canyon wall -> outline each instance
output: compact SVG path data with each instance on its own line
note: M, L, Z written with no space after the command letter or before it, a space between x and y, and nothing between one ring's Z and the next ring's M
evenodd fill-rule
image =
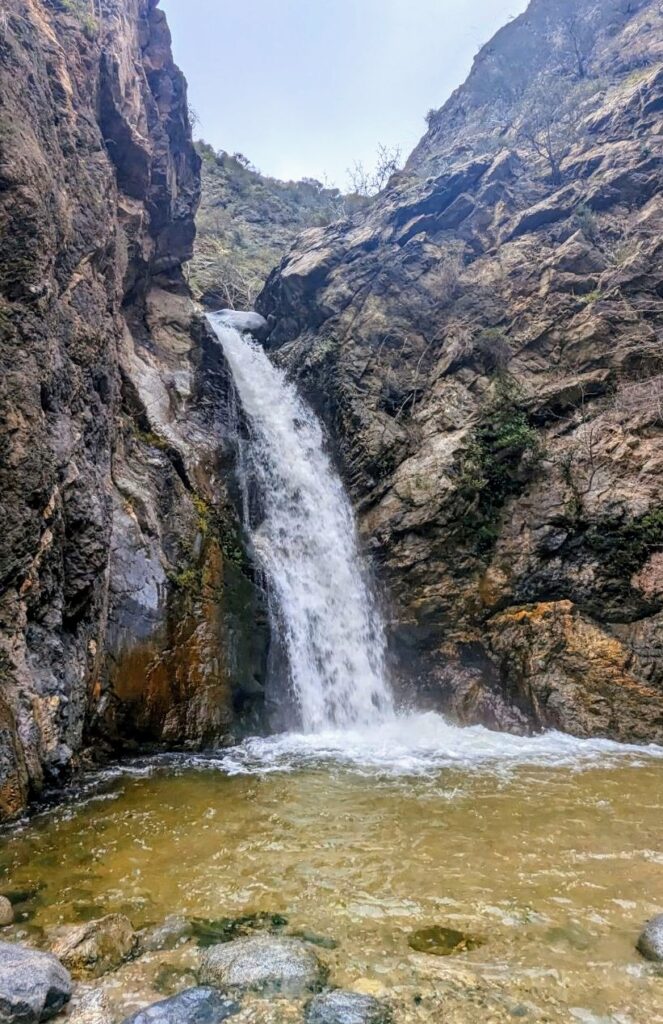
M218 346L195 311L181 268L191 255L200 185L199 160L192 145L184 79L172 60L168 27L154 0L9 0L0 23L0 304L0 505L0 818L18 812L29 798L92 756L149 746L192 747L228 742L236 709L259 698L266 644L262 598L251 579L227 489L232 476L232 455L219 444L219 419L229 381Z
M663 742L663 244L662 240L663 12L654 0L533 0L526 13L506 26L478 55L469 78L441 110L430 111L428 133L367 214L305 233L268 282L258 306L272 324L268 344L325 418L388 604L393 659L404 690L460 720L520 731L549 727L622 740Z

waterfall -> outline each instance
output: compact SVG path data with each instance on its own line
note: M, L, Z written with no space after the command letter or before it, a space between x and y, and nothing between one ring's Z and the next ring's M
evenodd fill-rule
M389 718L394 709L385 666L384 627L362 565L350 502L329 457L321 424L280 368L276 367L250 335L240 333L219 313L209 318L228 361L249 432L243 450L244 471L259 493L260 518L255 522L245 501L245 518L256 555L270 585L272 629L282 637L300 720L296 725L309 733L371 725Z

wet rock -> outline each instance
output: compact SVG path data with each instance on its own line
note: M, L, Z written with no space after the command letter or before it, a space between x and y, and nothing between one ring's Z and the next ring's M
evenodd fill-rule
M663 914L660 914L650 920L647 924L639 937L637 944L638 951L648 960L659 962L663 962Z
M88 975L97 977L118 967L137 952L139 941L128 918L119 914L112 914L100 919L91 921L81 925L68 927L59 932L51 947L52 952L61 959L63 963L77 975L82 976Z
M0 941L0 1020L5 1024L31 1024L46 1020L59 1012L72 996L72 985L69 973L55 956Z
M156 1003L126 1018L123 1024L218 1024L240 1011L240 1006L216 989L209 987L194 987L167 999Z
M267 336L268 330L267 320L262 316L255 312L248 312L225 309L220 311L217 315L222 319L224 323L242 333L249 333L258 340L262 340Z
M161 924L146 930L140 936L141 947L146 951L152 951L171 950L192 936L193 932L193 925L188 919L177 915L173 915L166 918Z
M67 1012L67 1024L115 1024L115 1019L106 993L101 990L78 985Z
M242 991L254 991L271 994L284 994L292 997L320 989L325 982L327 970L312 950L297 939L266 936L256 936L210 947L201 954L199 978L202 983Z
M10 900L3 896L0 896L0 927L6 927L10 925L14 922L14 911Z
M390 1010L386 1005L371 996L349 991L335 990L315 997L307 1007L305 1018L307 1024L390 1024L392 1017Z
M413 932L408 939L409 946L416 951L437 956L444 956L468 952L484 944L484 940L478 937L469 935L451 928L440 926L433 926Z

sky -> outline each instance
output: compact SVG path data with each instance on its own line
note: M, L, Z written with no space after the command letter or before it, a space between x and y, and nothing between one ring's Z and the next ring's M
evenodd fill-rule
M343 188L347 183L347 170L357 161L372 167L378 144L400 147L405 158L425 131L425 112L441 105L469 71L474 55L499 27L524 10L528 0L160 0L171 27L175 57L188 79L190 103L200 120L195 133L218 149L244 153L263 173L285 179L312 177Z

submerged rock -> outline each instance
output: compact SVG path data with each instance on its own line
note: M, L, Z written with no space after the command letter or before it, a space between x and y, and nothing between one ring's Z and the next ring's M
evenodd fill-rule
M188 919L178 915L171 915L160 924L148 929L141 933L140 940L142 948L146 951L152 951L171 950L193 935L194 927Z
M320 989L326 980L327 969L309 947L296 939L267 936L255 936L210 947L201 953L199 978L202 983L239 990L295 996Z
M462 932L442 926L433 926L413 932L408 939L409 946L416 951L437 956L444 956L467 952L484 944L484 940L475 936L468 935Z
M33 1024L44 1021L58 1013L69 1000L72 993L72 982L68 972L55 956L0 941L0 1021L4 1024Z
M207 987L194 987L169 998L151 1005L126 1018L123 1024L218 1024L241 1010L239 1004L230 999L215 988Z
M10 925L14 922L14 911L10 900L3 896L0 896L0 927L6 927Z
M194 918L191 923L192 934L197 938L198 946L205 947L221 943L229 942L235 939L248 936L252 933L258 931L276 932L288 924L288 918L279 913L257 912L234 917L227 917L216 919Z
M371 996L349 991L335 990L315 997L307 1007L305 1019L307 1024L390 1024L392 1017L390 1009L384 1004Z
M128 918L120 914L112 914L77 926L67 927L60 932L51 946L52 952L61 959L64 964L76 974L81 975L99 976L118 967L138 951L138 938Z
M647 924L638 939L637 944L638 951L648 960L659 962L663 962L663 913L651 919Z

